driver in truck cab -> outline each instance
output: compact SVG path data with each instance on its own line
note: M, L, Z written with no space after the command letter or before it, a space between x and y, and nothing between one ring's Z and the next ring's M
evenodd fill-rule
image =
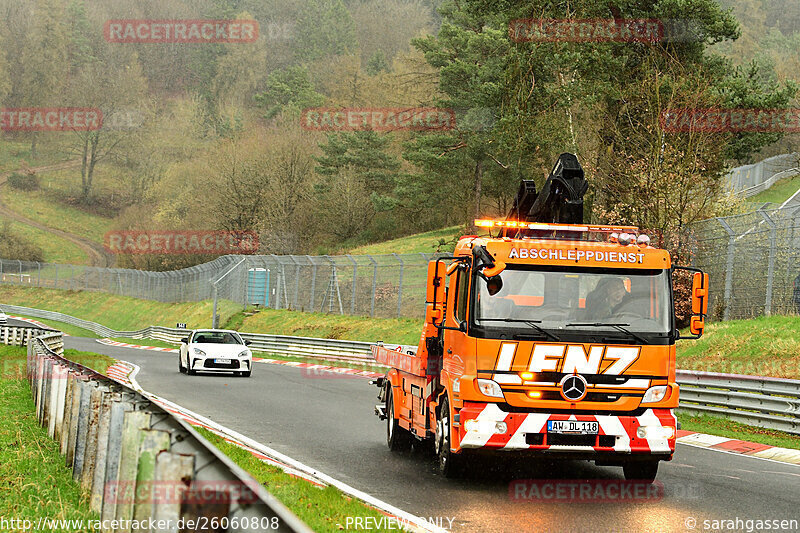
M628 292L621 278L617 277L605 277L598 282L595 288L586 298L586 318L592 320L603 320L614 316L616 311L622 307L625 302Z

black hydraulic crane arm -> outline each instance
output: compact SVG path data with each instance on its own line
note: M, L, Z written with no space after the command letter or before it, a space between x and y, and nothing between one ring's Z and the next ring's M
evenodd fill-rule
M541 191L537 193L535 183L531 180L522 180L517 196L514 201L512 209L507 218L510 221L520 221L536 223L571 224L583 224L583 199L588 189L588 183L584 176L584 172L575 154L565 153L560 155ZM507 228L503 230L503 236L513 237L532 236L535 230Z

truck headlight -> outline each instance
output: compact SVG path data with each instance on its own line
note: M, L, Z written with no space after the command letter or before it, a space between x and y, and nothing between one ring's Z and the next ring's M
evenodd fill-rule
M480 392L486 396L500 398L504 398L502 390L499 384L492 380L484 379L477 379L477 385Z
M203 351L197 348L194 348L193 350L196 355L199 355L205 357L206 355L207 354Z
M468 419L464 424L464 429L468 432L476 432L482 434L504 434L508 431L507 424L503 421L484 420L474 419Z
M641 439L672 439L675 435L675 428L667 426L666 427L660 426L641 426L637 428L637 437Z
M646 391L644 395L641 403L653 403L662 401L666 396L668 390L668 386L664 385L660 385L651 387Z

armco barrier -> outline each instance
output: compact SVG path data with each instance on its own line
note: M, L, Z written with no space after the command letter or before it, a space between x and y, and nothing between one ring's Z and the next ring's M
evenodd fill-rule
M39 422L58 443L75 480L90 494L89 506L104 520L127 520L117 531L130 531L130 525L149 519L170 521L167 530L276 531L309 533L310 529L254 479L208 442L189 425L135 391L91 369L63 358L58 352L63 345L60 332L49 332L28 341L27 371Z
M31 327L25 327L3 326L0 330L0 343L7 345L20 346L27 346L30 339L47 333L51 333L53 330Z
M733 420L765 428L800 434L800 381L774 378L680 370L677 373L677 382L681 385L680 408L685 412L724 416ZM373 362L370 347L372 343L365 342L246 333L239 333L243 338L250 341L253 350L269 353L347 362ZM10 305L3 305L9 311L45 319L53 319L88 329L104 336L136 338L148 338L177 343L190 332L186 330L152 326L135 332L118 332L98 324L55 312ZM397 345L386 345L392 349Z
M680 386L680 407L684 412L722 416L738 422L800 435L800 381L776 378L680 370L676 374Z
M266 353L285 354L300 357L322 357L334 360L357 362L371 361L370 343L366 342L330 339L323 339L250 333L241 332L242 338L251 342L251 349ZM83 328L105 337L121 337L137 339L154 339L178 344L182 338L189 334L190 330L152 326L137 331L116 331L100 324L57 312L6 304L1 305L5 311L44 319L54 320Z

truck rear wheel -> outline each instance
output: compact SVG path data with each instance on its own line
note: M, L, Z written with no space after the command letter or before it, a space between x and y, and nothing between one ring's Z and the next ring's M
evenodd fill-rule
M387 445L391 451L396 452L408 450L411 446L412 438L408 430L400 426L394 412L394 406L392 389L389 385L386 400L386 407L385 411L387 415Z
M442 475L447 478L453 478L461 474L463 459L460 455L454 454L451 450L451 440L452 426L448 399L445 397L441 405L437 419L435 439L435 449L438 460L439 470Z
M647 483L653 483L656 479L659 463L658 461L631 461L623 464L623 472L626 480L631 481L643 481Z

